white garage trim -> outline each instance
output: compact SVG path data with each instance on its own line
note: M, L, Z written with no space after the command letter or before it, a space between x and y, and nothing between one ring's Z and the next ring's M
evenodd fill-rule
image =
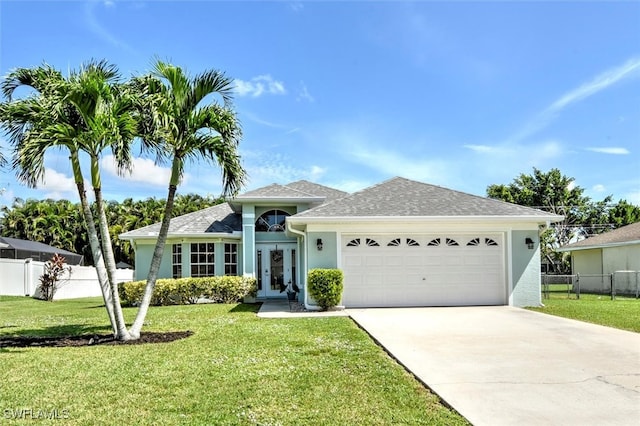
M343 304L348 307L405 306L504 305L507 301L505 258L506 248L504 233L471 233L467 234L443 233L425 235L411 234L358 234L343 234L340 239L340 251L341 267L345 275Z

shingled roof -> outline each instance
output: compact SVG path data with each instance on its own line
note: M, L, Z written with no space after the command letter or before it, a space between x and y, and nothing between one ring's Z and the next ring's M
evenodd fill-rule
M242 227L242 222L241 215L234 212L228 203L224 203L180 216L171 218L168 235L202 234L213 233L225 233L229 234L241 231ZM160 230L161 223L154 224L124 233L120 235L120 239L128 239L132 237L156 237Z
M349 194L346 192L329 187L304 180L300 180L286 185L286 187L294 189L316 196L321 196L325 198L325 202L330 202L342 198Z
M291 200L297 202L305 200L310 203L320 204L326 200L333 200L343 196L347 193L321 185L302 180L286 185L274 184L244 193L229 203L225 203L180 216L171 219L168 235L186 235L241 232L242 228L242 218L239 209L234 209L237 200L246 201L252 200L273 201L282 201ZM126 239L146 237L154 238L159 234L161 223L154 224L124 233L120 235L120 239Z
M250 191L244 193L237 196L236 200L263 198L306 198L313 197L313 195L290 187L274 183L270 185Z
M561 216L554 215L540 210L492 199L477 196L441 187L398 177L389 180L344 197L340 199L300 213L294 216L295 219L314 218L345 218L368 217L449 217L453 216L464 217L478 216L515 217L527 217L539 220L560 220Z
M609 246L616 246L630 244L640 244L640 222L639 222L624 226L608 232L596 235L574 243L566 245L560 248L559 251L572 251L606 247Z

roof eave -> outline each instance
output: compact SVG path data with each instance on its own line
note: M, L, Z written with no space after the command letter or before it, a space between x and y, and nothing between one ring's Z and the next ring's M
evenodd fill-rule
M204 238L217 238L238 239L242 238L242 231L235 231L231 232L208 232L192 233L169 233L166 239L187 238L201 239ZM122 234L117 237L121 240L126 240L131 241L136 240L140 241L145 240L157 240L158 234L157 232L151 232L145 235L130 235Z
M568 252L585 250L596 249L625 246L629 245L640 244L640 240L632 240L628 241L607 243L600 244L586 245L574 247L568 246L562 247L557 249L558 252Z
M267 196L261 197L239 197L232 200L231 199L230 203L246 204L244 203L261 204L268 204L270 205L276 203L296 204L303 203L323 203L326 197L287 197L275 196L271 197Z
M547 224L563 220L564 216L552 215L545 216L533 215L512 216L498 215L486 215L480 216L476 215L468 216L347 216L325 217L314 217L306 216L302 217L293 215L287 218L292 224L321 223L343 223L366 222L377 222L381 221L394 222L460 222L502 222L521 223L525 222L530 223Z

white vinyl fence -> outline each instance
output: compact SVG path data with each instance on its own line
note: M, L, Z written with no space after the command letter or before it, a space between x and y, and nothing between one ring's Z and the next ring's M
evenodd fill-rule
M40 276L44 273L44 262L36 261L29 259L0 259L0 295L17 296L33 296L37 294ZM94 267L73 265L71 275L65 274L53 299L66 299L102 296L97 277L97 273ZM116 275L117 282L133 281L134 271L130 269L118 269Z

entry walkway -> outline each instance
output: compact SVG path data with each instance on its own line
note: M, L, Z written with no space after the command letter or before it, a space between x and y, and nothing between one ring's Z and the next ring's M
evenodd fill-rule
M316 317L347 316L350 316L346 310L328 311L323 312L319 311L309 311L299 310L305 308L294 301L294 305L290 305L289 301L285 299L265 299L262 303L261 307L257 315L262 318L293 318Z

